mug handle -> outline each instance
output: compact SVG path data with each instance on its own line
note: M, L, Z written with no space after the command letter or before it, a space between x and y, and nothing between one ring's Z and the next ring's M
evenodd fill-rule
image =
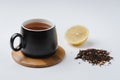
M10 39L10 44L11 48L15 51L19 51L22 47L23 49L23 36L21 34L17 33L16 33L12 35ZM14 41L16 37L19 37L20 39L20 44L16 47L14 47Z

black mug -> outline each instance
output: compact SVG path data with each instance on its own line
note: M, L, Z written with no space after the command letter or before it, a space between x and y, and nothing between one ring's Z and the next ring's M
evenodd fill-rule
M29 57L37 58L41 58L46 57L53 55L58 47L57 39L57 35L55 25L53 25L50 21L43 19L30 19L32 20L28 20L23 23L21 29L21 33L16 33L11 36L10 43L11 47L14 51L18 51L21 50L23 54ZM14 41L16 37L19 37L20 39L20 44L16 47L14 47Z

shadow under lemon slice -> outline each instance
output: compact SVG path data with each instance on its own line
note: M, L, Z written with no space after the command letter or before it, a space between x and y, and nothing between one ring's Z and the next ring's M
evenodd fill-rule
M67 30L65 36L68 42L73 45L76 46L78 46L84 43L87 39L89 34L89 30L84 26L78 25L74 25L76 26L73 26Z

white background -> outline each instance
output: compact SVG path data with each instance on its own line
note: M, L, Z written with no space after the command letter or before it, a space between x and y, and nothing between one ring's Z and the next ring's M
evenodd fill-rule
M120 35L120 0L42 0L4 0L0 0L0 79L5 80L120 80ZM56 26L58 35L59 45L63 47L65 49L66 53L65 59L60 63L57 65L51 67L45 68L30 68L22 66L18 64L12 59L11 55L11 51L12 51L10 47L9 42L11 35L17 32L20 32L20 28L21 24L26 20L31 19L34 18L42 18L47 19L53 22ZM97 66L92 66L92 65L82 61L83 60L74 60L75 57L80 49L86 49L88 48L96 48L103 49L107 50L111 52L111 56L115 57L114 58L111 65L106 65L101 67ZM65 33L67 29L76 24L84 25L85 26L90 30L90 34L88 39L86 43L81 46L77 47L74 47L68 44L65 39Z

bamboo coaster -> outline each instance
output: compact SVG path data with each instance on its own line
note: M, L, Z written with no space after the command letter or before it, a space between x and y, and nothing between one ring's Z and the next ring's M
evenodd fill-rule
M46 58L31 58L24 55L21 51L17 51L16 53L16 51L12 51L12 58L19 64L23 65L24 66L38 68L47 67L52 66L61 62L63 59L65 55L65 52L63 48L59 46L57 50L54 55L51 56Z

